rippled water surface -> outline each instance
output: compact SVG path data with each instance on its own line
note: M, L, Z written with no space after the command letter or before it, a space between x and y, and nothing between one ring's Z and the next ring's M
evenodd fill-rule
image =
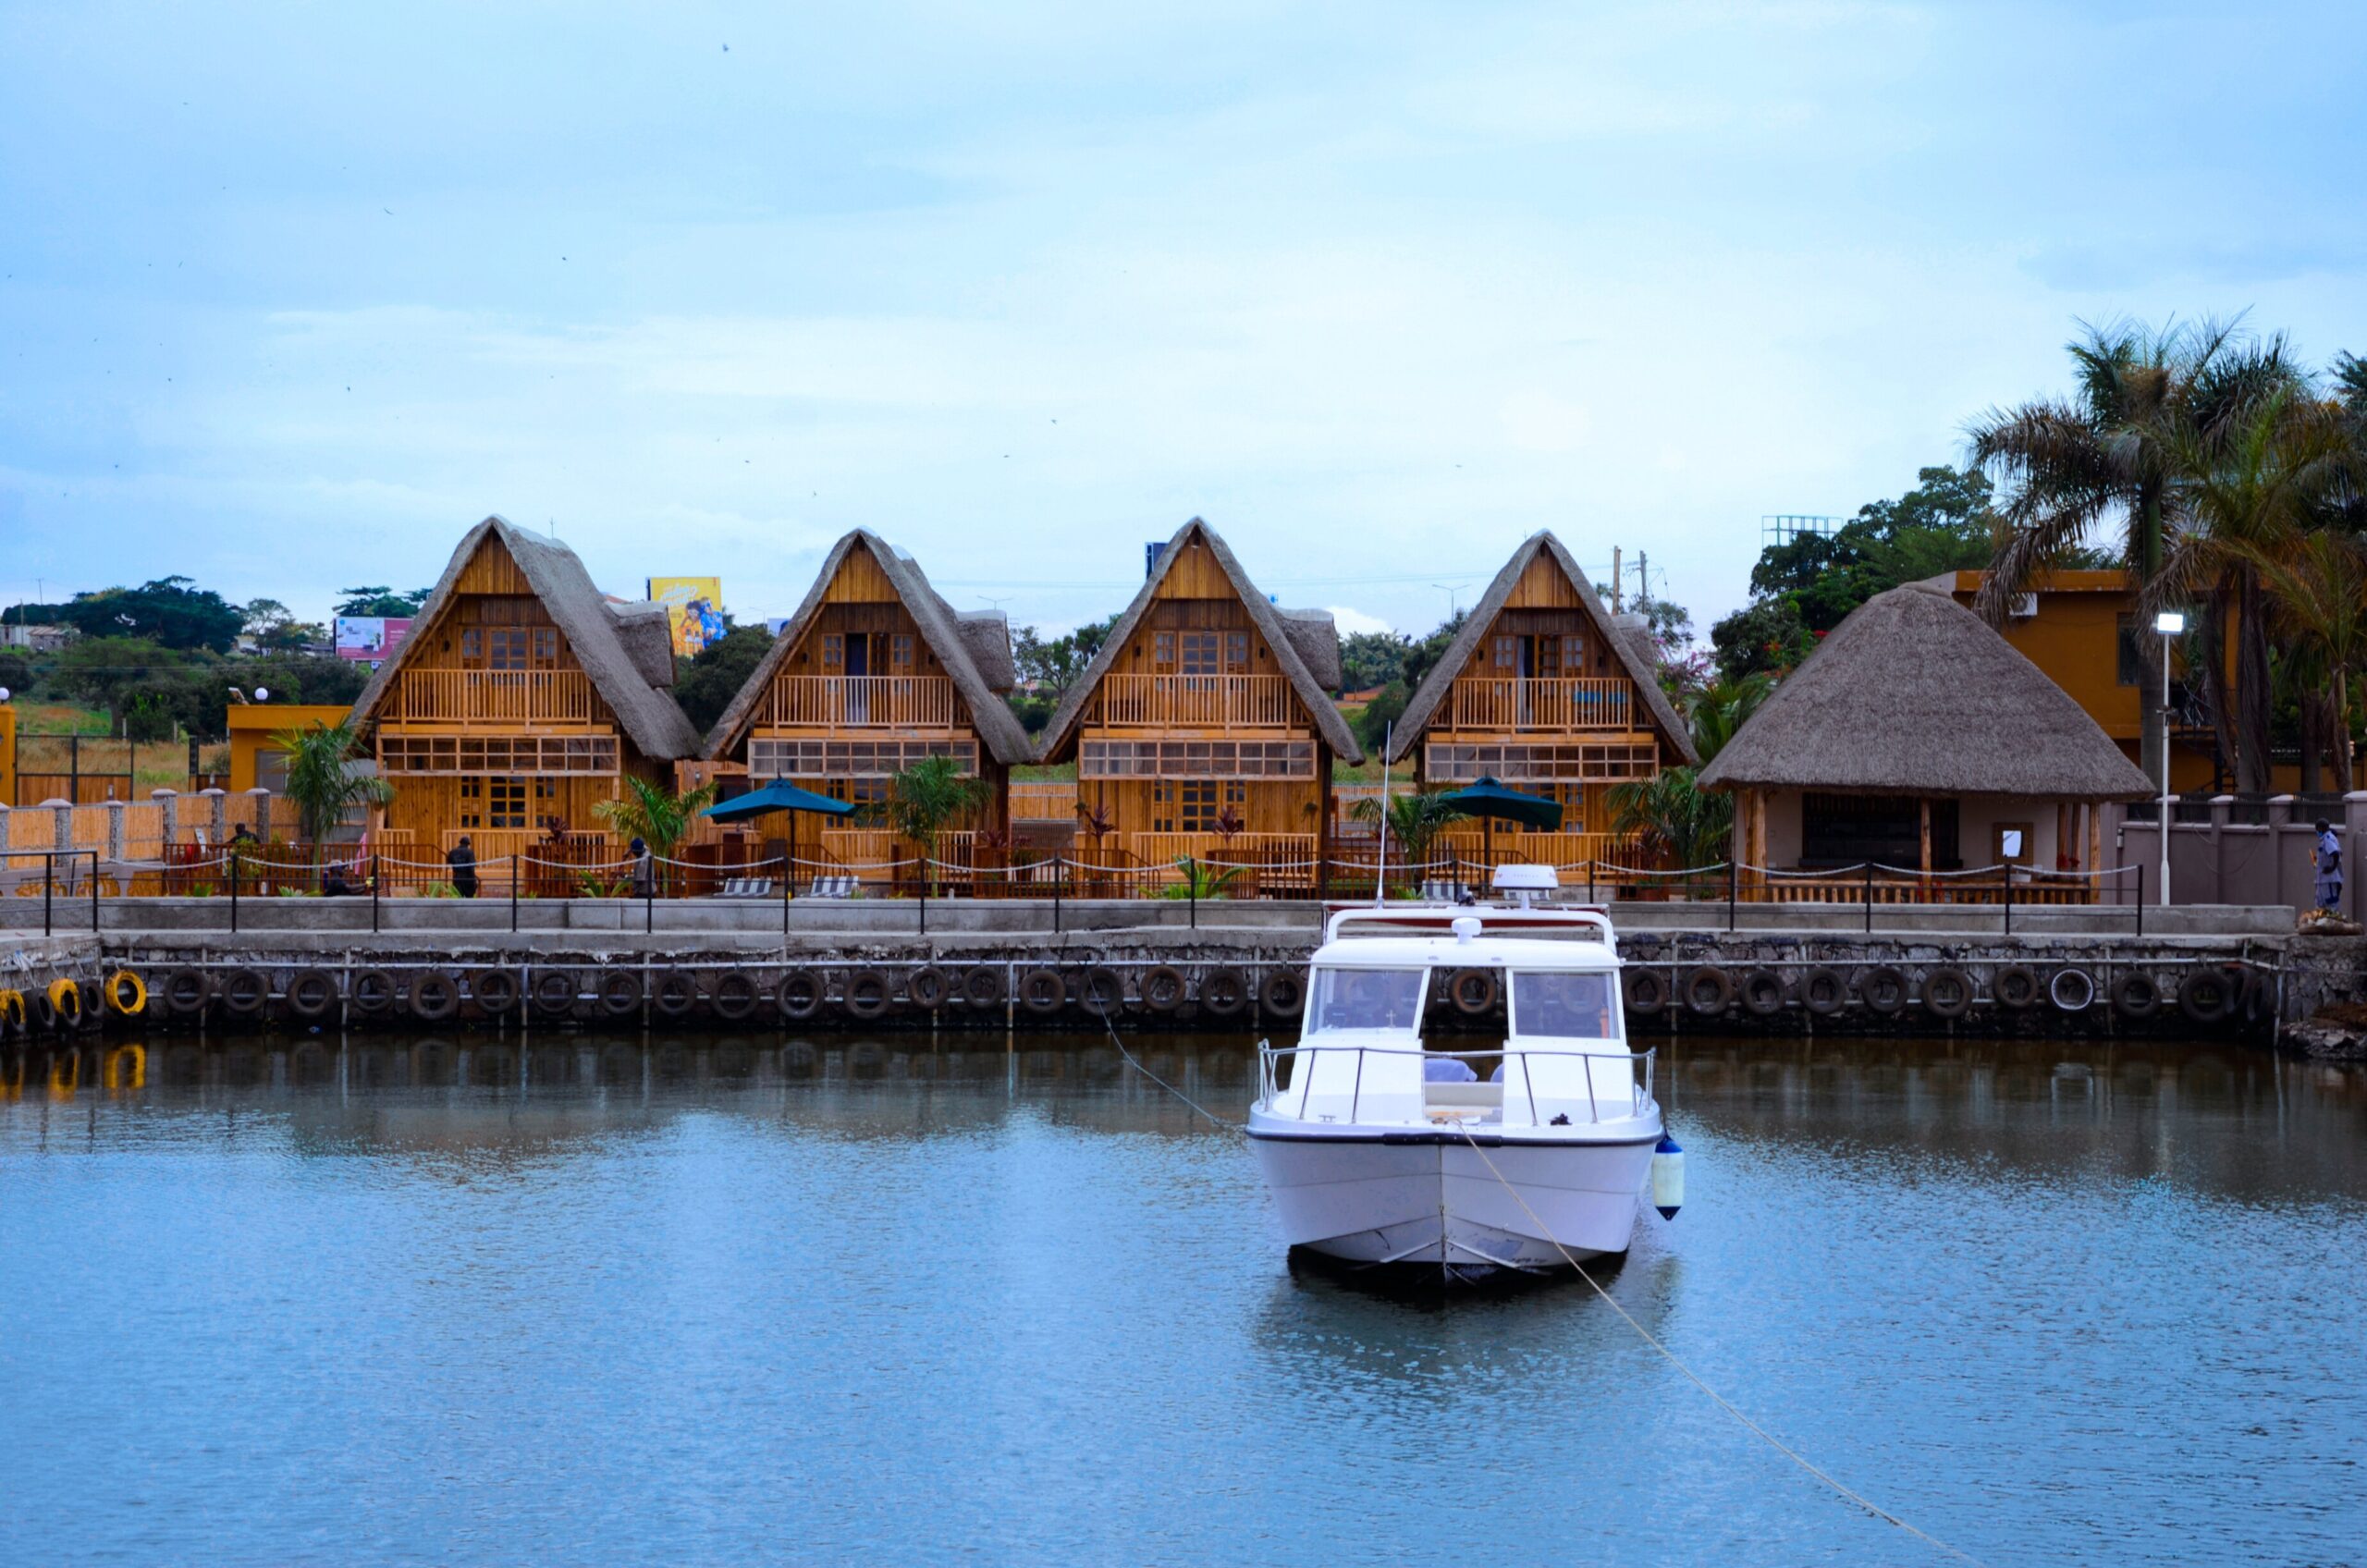
M527 1054L485 1042L156 1047L140 1088L45 1081L38 1060L0 1102L0 1559L9 1563L1234 1562L1928 1562L1944 1558L1829 1493L1733 1423L1579 1282L1443 1300L1290 1266L1246 1150L1133 1075L1105 1045L905 1038L812 1047L759 1039L560 1043ZM1672 1225L1649 1213L1607 1289L1714 1387L1853 1488L1988 1563L2367 1562L2367 1076L2225 1047L1686 1043L1663 1054L1663 1094L1689 1153L1689 1208ZM1244 1111L1253 1073L1246 1042L1150 1042L1150 1062L1225 1115Z

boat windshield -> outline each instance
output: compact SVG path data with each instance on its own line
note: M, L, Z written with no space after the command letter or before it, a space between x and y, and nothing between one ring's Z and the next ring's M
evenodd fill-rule
M1376 969L1319 967L1315 971L1309 1015L1313 1032L1342 1030L1407 1030L1419 1026L1426 972L1420 968Z
M1511 1028L1515 1035L1606 1040L1615 1036L1611 974L1600 972L1515 972L1511 976L1512 1005Z

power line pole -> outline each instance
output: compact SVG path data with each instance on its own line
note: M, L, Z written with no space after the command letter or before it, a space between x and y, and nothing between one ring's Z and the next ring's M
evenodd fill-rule
M1623 614L1623 582L1624 570L1621 545L1613 545L1613 569L1611 582L1613 615Z
M1643 610L1650 597L1647 552L1639 549L1637 556L1637 569L1638 575L1638 590L1637 596L1639 611Z

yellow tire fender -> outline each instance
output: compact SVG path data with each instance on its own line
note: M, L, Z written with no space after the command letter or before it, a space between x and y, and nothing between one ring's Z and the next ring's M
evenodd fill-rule
M77 1021L82 1016L83 1000L80 989L75 981L66 976L52 981L47 989L48 999L61 1020Z
M108 1004L118 1015L130 1016L141 1013L147 1005L148 994L142 978L136 973L127 970L118 970L107 979L104 989Z

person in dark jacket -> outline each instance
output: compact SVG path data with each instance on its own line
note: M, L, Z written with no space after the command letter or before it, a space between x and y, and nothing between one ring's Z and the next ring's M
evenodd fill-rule
M628 852L632 864L632 895L636 898L649 898L654 892L654 864L645 840L637 836L631 839Z
M464 834L448 855L452 885L459 896L465 898L475 898L478 892L476 860L470 837Z

